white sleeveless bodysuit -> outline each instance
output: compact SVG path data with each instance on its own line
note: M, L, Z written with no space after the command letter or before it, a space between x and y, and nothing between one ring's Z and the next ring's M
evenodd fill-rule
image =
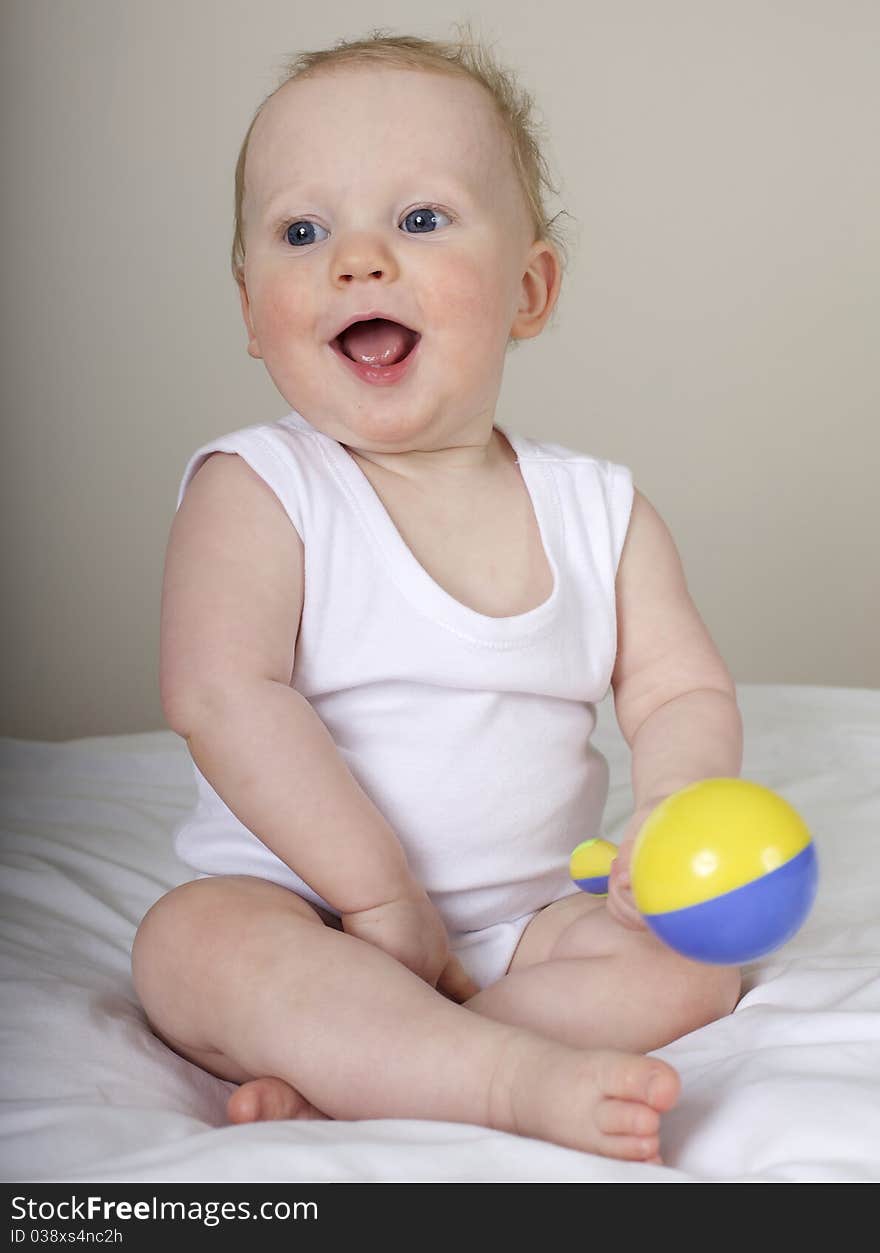
M398 835L412 870L444 917L452 949L481 987L503 976L523 929L540 908L577 890L568 873L569 854L578 842L599 834L608 788L607 761L590 743L598 703L608 691L616 653L615 577L629 521L634 490L629 469L561 446L525 438L495 424L513 449L532 503L555 585L549 599L527 613L491 618L463 605L436 583L408 548L370 482L344 448L293 410L276 422L252 426L211 441L192 455L183 474L177 507L200 464L214 451L238 453L275 493L304 544L304 599L292 684L314 707L352 774ZM175 850L182 861L202 875L249 874L284 884L309 902L339 914L234 816L195 766L198 795L195 810L175 832Z

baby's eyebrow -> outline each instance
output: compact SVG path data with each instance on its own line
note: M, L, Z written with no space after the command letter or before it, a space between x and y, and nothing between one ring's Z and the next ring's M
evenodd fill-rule
M285 206L293 206L295 201L303 202L320 199L320 189L306 184L295 184L291 188L280 191L272 197L267 206L263 215L263 220L267 220L277 214L282 212Z

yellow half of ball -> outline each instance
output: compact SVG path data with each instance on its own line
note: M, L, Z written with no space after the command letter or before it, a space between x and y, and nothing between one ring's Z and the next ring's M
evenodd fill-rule
M593 838L580 843L572 852L569 865L570 875L575 880L606 876L609 874L611 865L618 853L617 846L601 838Z
M663 913L699 904L751 882L787 863L811 842L810 832L797 812L777 793L752 781L730 778L704 779L668 797L652 812L642 828L634 846L631 864L632 891L637 907L642 914Z

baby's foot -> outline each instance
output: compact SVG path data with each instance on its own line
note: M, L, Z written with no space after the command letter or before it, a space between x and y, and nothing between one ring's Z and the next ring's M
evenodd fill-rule
M658 1059L608 1050L582 1051L524 1034L512 1040L497 1073L490 1099L490 1124L495 1128L614 1158L661 1164L659 1139L660 1115L675 1104L682 1084L675 1070Z
M295 1119L299 1120L324 1119L329 1117L311 1104L289 1084L281 1079L273 1076L258 1078L245 1082L232 1093L227 1103L227 1114L231 1123L243 1123L263 1121Z

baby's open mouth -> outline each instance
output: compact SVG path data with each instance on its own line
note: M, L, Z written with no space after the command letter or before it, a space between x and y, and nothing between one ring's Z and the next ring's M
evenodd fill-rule
M399 323L382 318L355 322L332 341L346 357L358 363L378 367L394 365L406 358L420 339L420 334Z

